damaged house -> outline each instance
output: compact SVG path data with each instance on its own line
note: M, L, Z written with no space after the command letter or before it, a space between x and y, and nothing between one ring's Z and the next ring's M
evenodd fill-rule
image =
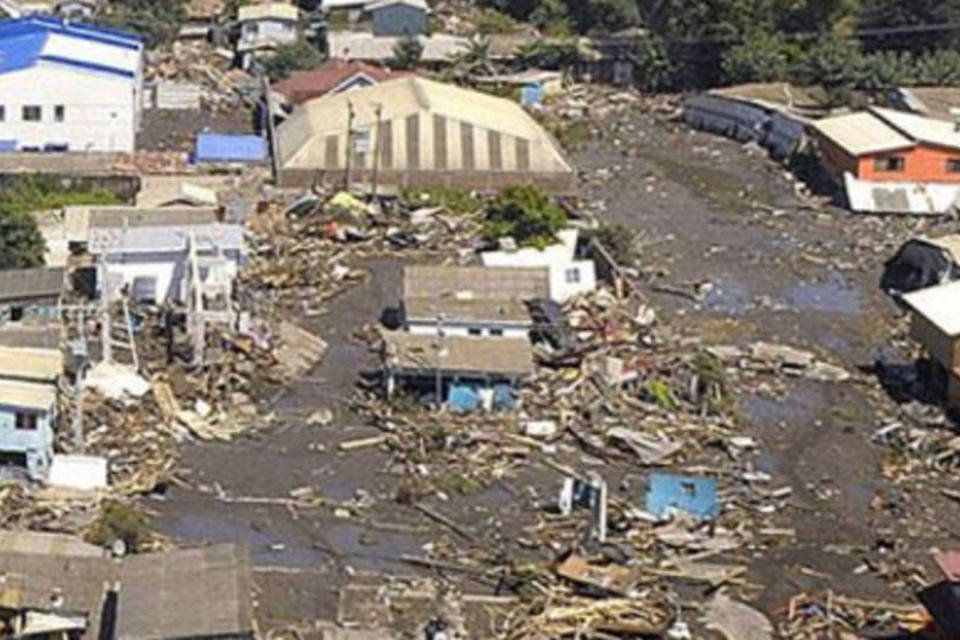
M249 68L256 56L272 54L278 46L296 43L299 36L299 8L290 2L266 2L255 4L246 4L238 8L238 20L240 27L240 35L237 45L237 51L241 58L242 67Z
M459 411L469 411L477 409L510 409L516 405L515 388L522 379L532 374L534 366L532 349L528 339L516 337L490 337L427 335L398 331L385 333L382 347L383 375L386 396L391 399L401 387L419 393L421 401L434 404L439 400Z
M921 289L901 296L902 302L911 311L910 335L922 345L930 361L921 373L926 389L952 409L960 409L960 312L960 280Z
M823 119L814 123L817 145L826 168L844 187L848 204L853 211L880 213L905 213L937 215L953 210L960 191L960 133L955 123L889 109L871 108L866 111Z
M104 550L66 535L27 532L1 532L0 537L0 617L4 637L69 638L107 638L119 640L227 639L253 638L251 581L249 553L245 548L230 544L116 558L106 556Z
M45 479L52 463L57 413L58 380L63 370L63 354L57 349L2 346L0 350L0 457L7 469L23 470L28 478L35 481Z
M201 285L205 296L230 299L233 289L233 282L246 255L245 239L241 225L220 222L215 209L201 208L177 208L139 209L117 207L83 209L72 212L76 219L67 221L69 239L86 237L85 249L95 260L96 294L112 301L126 294L141 302L161 304L168 302L187 302L192 285Z
M61 305L65 279L65 270L61 268L42 268L0 270L0 326L21 323L43 324L59 322Z
M483 266L491 268L545 268L548 272L549 284L548 299L558 302L565 302L574 297L592 291L596 288L596 266L593 260L578 258L579 231L573 228L561 230L558 234L558 242L543 248L503 248L499 250L481 252L480 256Z
M407 77L344 93L330 95L301 104L279 128L279 183L286 187L303 187L317 183L340 184L347 182L377 183L396 188L455 187L465 189L498 190L511 185L536 185L553 192L571 192L575 187L575 173L556 141L519 105L512 101L418 77Z
M403 277L402 306L404 327L408 332L421 335L433 335L528 339L533 323L525 302L547 298L549 291L548 270L544 268L511 268L491 269L480 266L466 267L416 265L404 267Z

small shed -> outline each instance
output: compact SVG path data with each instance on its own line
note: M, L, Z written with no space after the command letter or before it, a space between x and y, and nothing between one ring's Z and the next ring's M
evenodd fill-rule
M428 6L425 0L379 0L368 4L365 8L372 18L373 33L378 36L414 36L426 33L428 26Z
M252 135L238 135L202 133L197 138L194 160L198 163L261 163L267 159L267 147L266 140L258 136Z

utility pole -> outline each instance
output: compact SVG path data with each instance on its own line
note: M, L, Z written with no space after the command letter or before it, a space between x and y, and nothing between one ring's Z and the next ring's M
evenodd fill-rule
M353 125L355 117L355 110L352 102L348 101L348 125L346 147L345 182L344 188L349 191L351 183L351 179L353 152Z
M443 313L437 314L438 331L437 331L436 354L435 383L435 391L437 408L439 409L443 404L442 393L443 388L442 381L442 376L441 359L443 356L443 344L444 332L443 323L445 318Z
M372 183L372 199L376 200L378 188L380 157L381 144L382 124L381 119L383 107L381 103L375 103L376 127L376 142L374 148Z

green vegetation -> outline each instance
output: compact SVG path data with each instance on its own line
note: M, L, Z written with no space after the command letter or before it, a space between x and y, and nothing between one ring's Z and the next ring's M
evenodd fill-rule
M0 198L0 269L28 268L42 265L45 244L32 212L86 204L114 204L119 201L114 193L104 190L88 190L64 187L56 180L31 175L4 186Z
M105 3L103 12L97 16L97 21L104 25L143 35L149 48L171 43L187 17L186 4L184 0L113 0L109 3Z
M295 71L300 70L311 69L319 65L325 60L325 56L311 43L302 40L293 43L277 47L274 55L264 59L261 63L265 74L274 82L287 78Z
M557 241L558 232L567 225L567 215L544 191L532 186L506 187L488 208L485 232L489 239L512 237L519 246L542 248Z
M584 234L585 239L595 238L609 253L612 258L621 266L626 267L634 265L639 257L638 236L636 230L621 224L603 224L597 228L589 231Z
M477 33L484 35L513 33L519 30L521 26L515 19L508 15L495 9L489 8L485 8L481 12L475 24Z
M123 541L128 551L135 552L142 550L149 541L151 536L149 522L145 516L130 506L114 501L104 503L100 516L90 529L85 537L89 543L101 546L108 546L118 539Z
M393 49L393 57L391 65L394 69L403 70L414 70L418 67L423 54L423 46L417 38L413 36L408 35L399 39Z
M401 200L410 207L433 207L440 206L455 214L469 214L479 211L482 207L482 201L475 192L451 187L437 187L425 189L404 189L401 193Z

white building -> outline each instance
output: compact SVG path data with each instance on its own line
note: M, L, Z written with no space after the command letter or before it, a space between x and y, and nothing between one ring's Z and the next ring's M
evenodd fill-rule
M117 207L92 209L86 213L87 251L97 259L97 294L110 301L127 294L139 301L161 304L168 302L186 303L192 283L202 286L204 296L230 300L233 282L246 255L246 248L242 226L217 222L213 210L198 208L191 209L163 208L153 210ZM82 228L85 224L67 220L68 227Z
M142 97L143 45L139 37L104 28L82 25L47 17L31 17L0 22L0 149L8 151L23 150L46 150L88 152L130 152L134 150L136 133L139 127Z
M498 337L527 339L533 326L533 321L525 303L530 300L546 298L548 294L548 269L527 268L507 269L490 269L479 266L468 267L415 265L405 267L403 272L402 299L403 323L407 332L419 335L435 335L473 337Z
M287 2L269 2L241 6L238 11L238 21L240 25L240 36L237 46L237 50L243 58L243 67L248 67L254 56L259 52L270 52L280 45L291 44L297 41L299 33L299 11L296 6Z
M576 250L579 232L575 229L565 229L558 234L560 241L543 249L527 248L481 252L481 261L485 267L544 267L549 269L549 298L557 302L564 302L576 296L593 291L596 287L596 269L593 261L576 259Z

